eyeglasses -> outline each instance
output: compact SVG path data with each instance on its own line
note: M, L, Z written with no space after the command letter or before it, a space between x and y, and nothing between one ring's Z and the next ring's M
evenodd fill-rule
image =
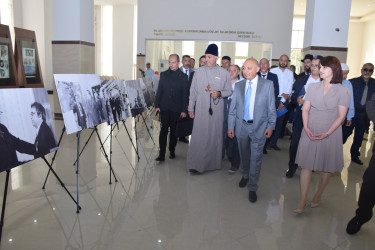
M361 69L366 72L368 72L373 73L374 69L365 68Z

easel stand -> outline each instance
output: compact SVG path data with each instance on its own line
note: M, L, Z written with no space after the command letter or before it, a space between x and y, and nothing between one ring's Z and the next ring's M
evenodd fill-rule
M86 147L91 138L94 133L94 131L97 135L98 141L99 139L100 146L110 168L110 179L109 184L112 184L111 178L112 176L113 175L115 179L115 182L119 182L118 181L112 167L111 161L108 156L105 149L102 141L98 132L97 126L94 126L93 130L90 135L86 142L85 141L85 145L82 149L81 152L78 153L80 157ZM110 148L110 154L112 154L112 127L111 125L111 129ZM77 159L73 164L75 166L78 161L78 157Z
M142 113L140 114L141 118L142 116L143 122L146 128L148 133L152 140L154 145L156 145L153 137L151 134L151 133L148 127L145 119Z
M4 216L5 212L6 202L8 187L9 178L10 170L7 170L6 173L6 179L4 189L4 193L2 207L1 215L0 228L0 245L1 243L2 234L2 230L4 223Z
M122 120L122 122L125 128L126 132L127 133L131 143L136 153L138 158L138 163L140 159L140 158L138 150L138 144L137 147L135 146L130 134L126 126L125 121L126 120ZM135 133L137 136L136 130ZM136 140L137 142L137 138L136 136Z

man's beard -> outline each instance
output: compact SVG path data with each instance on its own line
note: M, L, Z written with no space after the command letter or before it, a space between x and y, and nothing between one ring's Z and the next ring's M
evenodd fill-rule
M279 67L284 68L286 68L287 67L286 63L284 66L279 63Z

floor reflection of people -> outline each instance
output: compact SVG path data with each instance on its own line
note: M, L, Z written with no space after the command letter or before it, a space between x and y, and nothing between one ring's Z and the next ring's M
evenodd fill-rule
M46 122L46 112L44 106L37 102L34 102L31 106L31 120L33 125L37 130L37 135L35 141L35 155L34 153L35 158L43 156L51 152L57 146L56 141L54 135L49 127Z
M35 153L35 149L33 144L22 140L14 136L9 132L7 127L3 124L5 123L4 113L2 109L0 109L0 172L7 170L18 165L22 164L18 159L16 152L24 153L32 155L36 154Z

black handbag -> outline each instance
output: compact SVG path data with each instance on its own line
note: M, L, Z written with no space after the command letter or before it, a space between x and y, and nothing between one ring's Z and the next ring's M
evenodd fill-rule
M176 137L183 137L191 135L192 132L194 119L192 119L187 117L185 118L181 118L177 123L176 131L175 133Z

